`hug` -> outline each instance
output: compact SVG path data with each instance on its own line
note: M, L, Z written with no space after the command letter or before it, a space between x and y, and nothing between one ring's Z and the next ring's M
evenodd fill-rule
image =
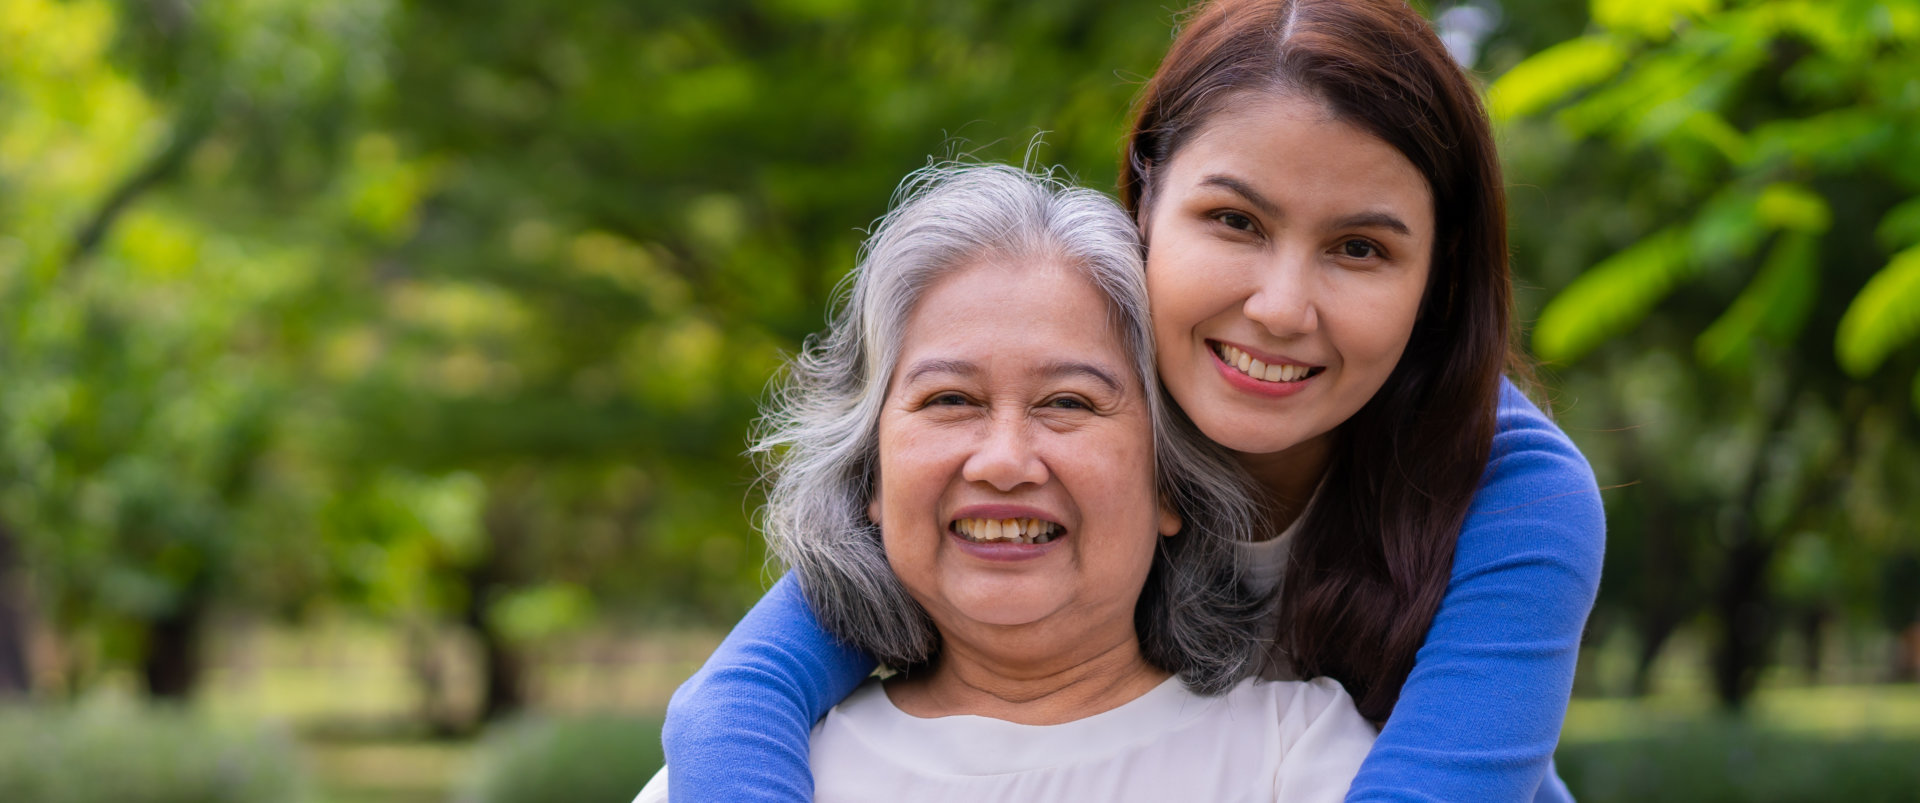
M838 329L802 355L768 425L775 456L766 534L792 570L676 695L663 736L677 800L824 800L834 781L817 756L839 715L877 700L914 720L1059 728L1153 703L1158 672L1210 703L1249 689L1301 688L1299 699L1234 711L1248 726L1282 710L1316 712L1300 733L1339 721L1336 702L1309 694L1335 680L1379 737L1342 779L1346 799L1568 800L1551 768L1581 635L1598 583L1605 524L1591 469L1566 437L1508 378L1529 376L1513 345L1503 187L1490 129L1475 90L1421 17L1398 0L1223 0L1190 17L1142 95L1122 159L1123 246L1143 245L1149 337L1135 344L1123 291L1060 242L1006 247L995 230L926 247L949 256L873 314L831 378ZM1100 702L1037 710L949 692L1008 692L1032 676L1010 654L1084 654L1114 676ZM788 409L817 402L857 416L805 437L818 471L845 474L802 491L803 522L783 522L779 486L795 458ZM1024 582L1056 554L1099 577L1134 565L1133 602L1069 581ZM1046 351L1044 377L1076 383L1039 398L990 384L1026 349ZM885 240L917 196L911 190L870 242L857 283L870 280ZM1274 769L1346 751L1285 736ZM1016 607L1074 612L1071 633L1018 618ZM886 559L820 554L876 538ZM834 560L865 562L839 585L823 580ZM806 544L782 544L781 528L821 526ZM885 685L864 681L877 662L902 672ZM1215 728L1227 746L1264 739ZM900 733L891 751L916 752L919 738ZM1097 788L1075 781L1068 798L1098 798ZM1058 485L1059 504L1022 497ZM1145 740L1172 726L1127 724ZM1244 624L1258 636L1250 648L1233 633ZM916 345L952 351L916 360ZM1068 434L1104 434L1063 447ZM1110 613L1130 604L1126 629Z

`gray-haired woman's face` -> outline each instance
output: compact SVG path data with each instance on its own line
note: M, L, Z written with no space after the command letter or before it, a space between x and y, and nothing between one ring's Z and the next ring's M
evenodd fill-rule
M1004 636L1006 627L1045 624L1044 634L1099 629L1132 638L1132 614L1160 537L1178 532L1179 519L1156 502L1152 432L1141 379L1112 325L1105 298L1078 270L1055 264L1018 264L989 260L948 272L929 289L909 317L879 424L879 473L869 515L879 524L890 565L948 639Z

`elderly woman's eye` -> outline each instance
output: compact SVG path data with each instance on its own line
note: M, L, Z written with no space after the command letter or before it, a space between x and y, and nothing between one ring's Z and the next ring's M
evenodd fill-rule
M929 398L926 403L929 406L961 406L968 403L966 397L958 393L949 392L935 395Z
M1055 409L1080 410L1089 410L1093 407L1085 400L1075 396L1062 396L1049 400L1046 406Z

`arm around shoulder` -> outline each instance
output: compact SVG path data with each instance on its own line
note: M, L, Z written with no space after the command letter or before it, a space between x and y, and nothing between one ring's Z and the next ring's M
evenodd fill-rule
M1459 538L1449 587L1397 705L1347 800L1533 800L1547 774L1567 708L1581 636L1598 590L1605 537L1604 513L1592 469L1564 433L1508 382L1503 385L1492 457Z
M812 725L859 684L873 669L873 660L838 642L821 627L791 574L778 582L722 643L701 669L677 690L669 705L662 740L668 764L673 768L672 799L676 801L811 801L813 789L808 746Z

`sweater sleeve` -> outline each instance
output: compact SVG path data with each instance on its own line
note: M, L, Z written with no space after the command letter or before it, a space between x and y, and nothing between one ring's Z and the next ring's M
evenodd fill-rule
M1459 537L1448 589L1396 707L1351 787L1347 801L1517 801L1566 799L1565 786L1548 776L1570 695L1580 639L1598 590L1605 536L1604 513L1592 469L1568 438L1509 382L1503 382L1491 460Z
M673 776L667 792L674 803L701 801L811 801L814 787L809 765L809 742L812 726L874 670L873 659L837 641L824 630L807 603L797 580L789 573L740 622L699 671L677 690L669 704L661 741Z

